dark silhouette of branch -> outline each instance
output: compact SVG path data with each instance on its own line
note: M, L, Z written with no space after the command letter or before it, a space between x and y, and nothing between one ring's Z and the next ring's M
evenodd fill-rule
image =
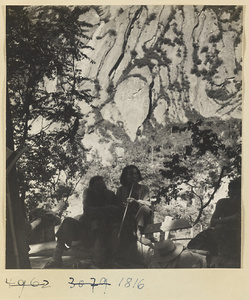
M201 217L203 211L211 202L215 194L219 188L220 186L221 181L223 177L224 172L226 168L227 167L223 167L219 176L219 178L214 188L214 190L210 197L209 198L209 199L204 205L202 201L201 202L201 206L197 217L196 220L195 220L193 225L196 225L199 221Z
M194 186L190 185L187 181L186 184L191 187L191 192L200 199L201 205L202 207L203 205L203 198L194 191Z

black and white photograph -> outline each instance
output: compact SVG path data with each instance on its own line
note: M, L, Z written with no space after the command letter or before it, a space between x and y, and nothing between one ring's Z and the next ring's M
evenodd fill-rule
M244 7L240 5L6 5L6 45L6 216L5 269L106 269L242 269L242 214L241 210L242 146L243 53L244 33L243 21ZM137 281L138 289L145 283Z

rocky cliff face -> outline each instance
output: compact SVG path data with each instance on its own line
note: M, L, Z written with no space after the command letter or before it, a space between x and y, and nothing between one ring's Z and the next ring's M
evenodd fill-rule
M89 33L91 38L89 44L94 50L89 49L87 54L95 63L85 60L78 64L77 68L81 71L81 75L92 80L84 83L84 88L90 89L95 98L91 106L82 105L82 109L86 117L86 129L85 142L89 147L91 139L96 146L96 135L102 138L98 127L108 123L110 128L121 128L131 141L135 141L138 131L143 132L143 127L146 122L153 126L159 124L163 126L171 122L185 122L196 116L226 118L241 118L242 86L241 66L242 62L242 7L228 6L219 7L203 6L103 6L93 7L88 16L84 15L94 26Z

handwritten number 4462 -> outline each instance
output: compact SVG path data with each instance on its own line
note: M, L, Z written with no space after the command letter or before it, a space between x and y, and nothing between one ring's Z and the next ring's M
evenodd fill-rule
M132 288L138 287L136 288L141 289L144 287L144 283L141 282L145 279L138 280L140 279L133 280L131 277L129 277L125 280L123 277L120 281L118 285L118 286L122 286L122 285L127 288L133 287Z

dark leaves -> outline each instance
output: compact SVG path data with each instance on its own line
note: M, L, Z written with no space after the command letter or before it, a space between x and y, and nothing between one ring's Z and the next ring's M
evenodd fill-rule
M77 105L81 101L91 102L92 98L89 90L84 89L80 86L88 79L78 76L74 65L78 60L85 59L92 61L83 51L93 49L85 43L89 40L88 30L93 26L83 20L82 15L91 9L87 6L78 7L60 6L8 6L6 10L7 20L6 29L7 67L7 86L10 99L14 132L14 140L17 148L25 138L25 143L30 145L30 150L20 161L18 169L21 189L29 204L45 201L54 197L65 195L68 197L74 186L84 172L86 167L84 161L84 150L81 146L80 139L78 132L81 116ZM53 92L46 92L44 85L44 76L55 87ZM59 192L62 181L69 192L63 193ZM36 198L39 190L41 200Z

